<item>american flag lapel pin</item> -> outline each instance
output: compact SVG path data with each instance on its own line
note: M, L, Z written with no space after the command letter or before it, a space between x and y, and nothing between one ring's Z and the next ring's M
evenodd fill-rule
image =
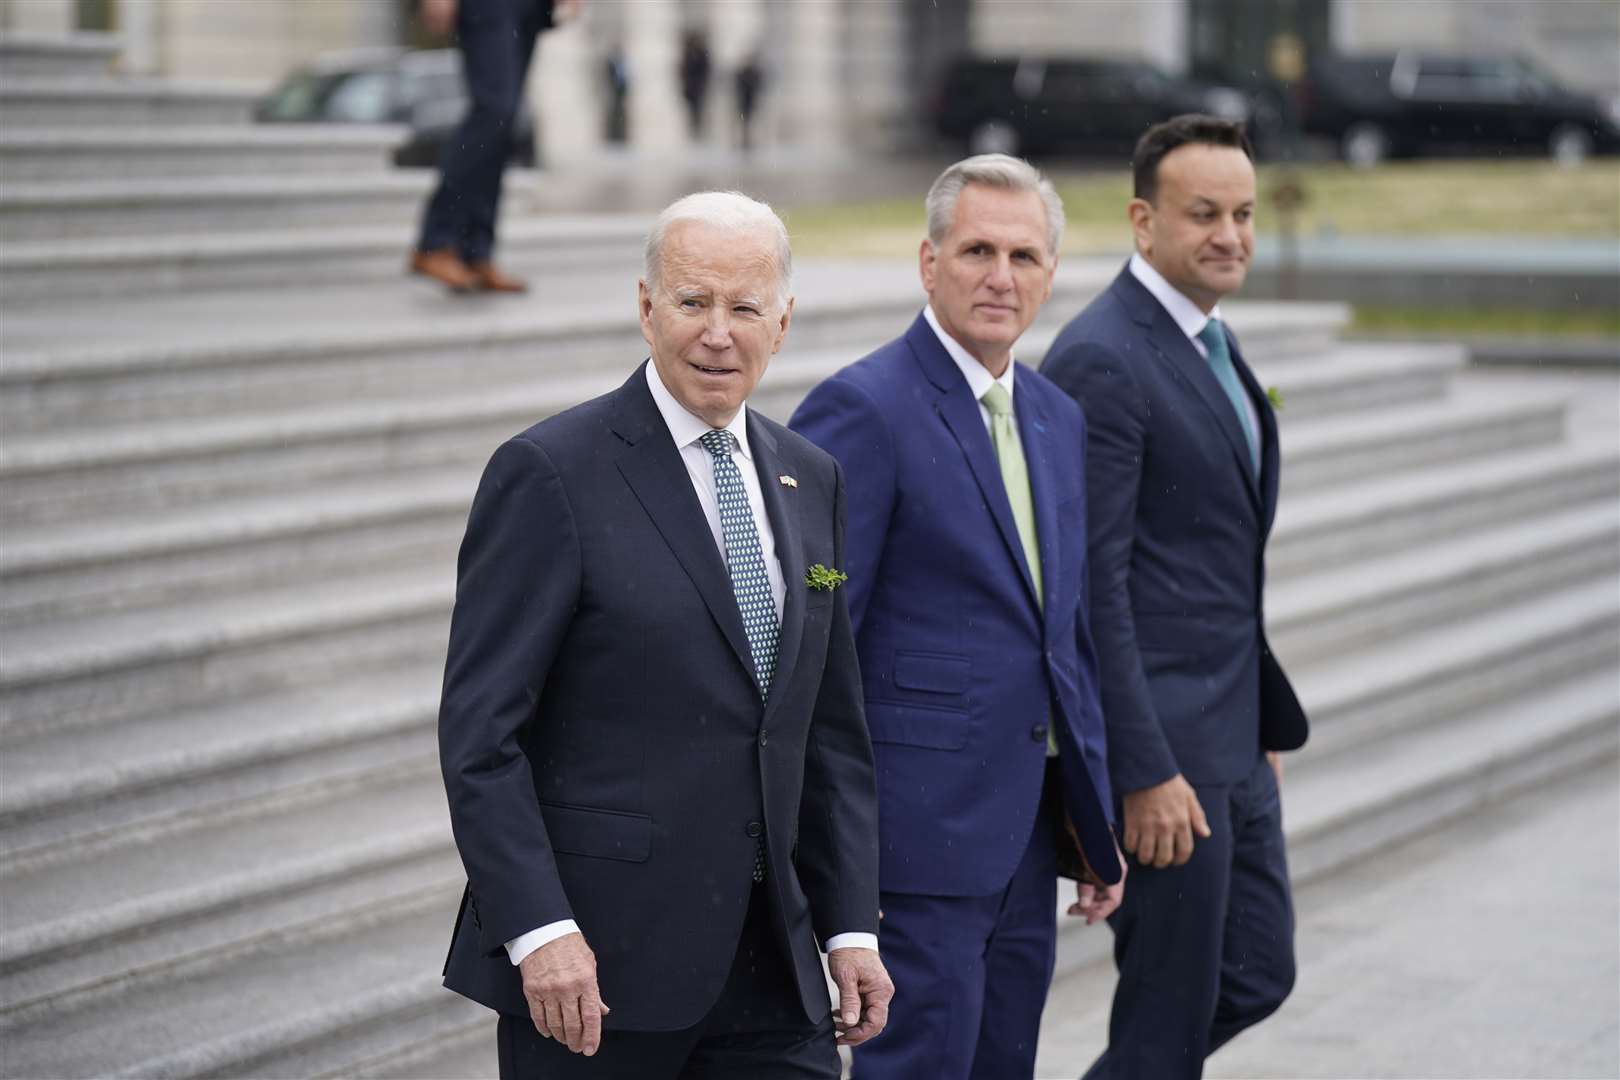
M783 486L791 488L797 488L798 482L792 475L782 474L777 478Z

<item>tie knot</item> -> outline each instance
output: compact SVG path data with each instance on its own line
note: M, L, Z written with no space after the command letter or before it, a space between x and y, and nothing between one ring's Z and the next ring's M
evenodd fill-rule
M998 382L994 382L979 399L994 418L1010 415L1012 402L1010 395L1004 386Z
M1228 351L1223 327L1220 320L1212 317L1207 320L1204 326L1197 336L1210 351L1212 355L1225 355Z
M714 458L729 458L732 452L733 444L733 436L729 431L721 429L713 429L700 436L699 441Z

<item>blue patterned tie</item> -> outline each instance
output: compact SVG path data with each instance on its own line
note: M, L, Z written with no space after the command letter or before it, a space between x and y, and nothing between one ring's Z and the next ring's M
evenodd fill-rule
M1198 335L1208 351L1208 362L1218 382L1231 402L1245 436L1254 473L1258 475L1260 467L1259 446L1247 406L1245 393L1231 357L1223 325L1218 319L1210 318Z
M711 455L727 563L753 661L762 697L768 690L777 660L779 628L776 610L756 525L741 474L733 458L734 439L729 431L712 429L698 440Z

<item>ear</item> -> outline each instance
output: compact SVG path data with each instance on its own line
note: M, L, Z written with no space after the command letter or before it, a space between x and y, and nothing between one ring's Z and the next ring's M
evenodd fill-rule
M1041 301L1043 305L1051 298L1053 291L1056 270L1058 266L1059 258L1055 253L1048 265L1044 294Z
M771 349L772 355L776 354L782 345L790 325L794 304L794 297L789 297L784 308L777 333Z
M1152 249L1152 231L1155 209L1151 203L1141 198L1134 198L1127 204L1127 216L1131 226L1136 250L1145 255L1150 254Z
M919 268L921 281L925 291L931 296L934 287L934 283L937 255L931 240L924 238L921 243L919 250Z
M644 339L650 346L653 340L651 322L652 300L646 281L643 279L638 281L638 308L640 324Z

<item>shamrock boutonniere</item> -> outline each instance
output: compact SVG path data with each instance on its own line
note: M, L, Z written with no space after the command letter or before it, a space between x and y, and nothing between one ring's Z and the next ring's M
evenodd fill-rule
M822 564L818 563L808 568L805 578L806 585L812 590L823 591L830 591L836 588L848 580L847 574L835 569L830 569Z
M1279 389L1275 386L1269 386L1266 390L1266 394L1267 398L1274 410L1281 411L1284 407L1284 398Z

